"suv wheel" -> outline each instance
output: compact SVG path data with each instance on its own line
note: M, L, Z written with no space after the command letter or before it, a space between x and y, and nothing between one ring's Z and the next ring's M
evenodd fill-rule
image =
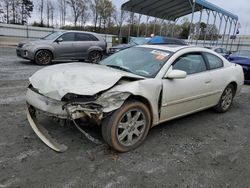
M51 64L52 60L52 56L51 52L50 52L47 50L39 50L36 54L35 56L35 60L36 64L41 65L47 65Z
M99 63L97 62L101 61L102 57L102 53L98 51L93 51L89 53L88 57L88 61L91 63Z

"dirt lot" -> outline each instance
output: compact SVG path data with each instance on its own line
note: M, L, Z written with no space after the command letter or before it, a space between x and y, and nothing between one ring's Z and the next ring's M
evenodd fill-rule
M123 154L118 154L110 150L106 144L96 145L88 140L72 126L62 127L51 119L43 118L42 123L47 125L55 137L59 139L61 143L65 143L69 148L67 152L60 154L56 153L44 145L31 129L26 119L25 110L25 91L28 84L28 77L41 67L32 64L27 61L19 59L15 56L15 48L4 47L0 49L0 112L1 116L0 123L0 188L7 187L101 187L109 188L116 187L242 187L250 187L250 86L245 86L240 95L235 99L234 104L228 113L222 114L217 114L209 110L192 115L160 125L152 129L143 145L135 151ZM100 138L100 129L91 132Z

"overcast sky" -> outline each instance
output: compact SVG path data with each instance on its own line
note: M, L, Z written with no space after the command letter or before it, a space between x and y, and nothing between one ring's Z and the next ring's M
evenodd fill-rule
M239 21L241 25L240 32L241 35L247 34L250 35L250 0L206 0L218 6L239 16ZM123 3L127 2L129 0L112 0L113 2L119 10ZM34 11L32 16L33 16L32 20L34 20L35 15L37 15L37 13L38 12ZM196 20L194 21L198 21L198 14L197 12L195 18ZM203 21L206 22L206 16L207 15L203 16ZM190 19L191 16L190 15L186 16ZM219 24L220 23L217 23L217 28ZM37 1L39 0L34 0L34 2ZM223 27L225 25L222 25L222 29ZM213 20L210 21L213 22ZM54 0L56 1L58 0ZM165 0L161 0L163 1Z

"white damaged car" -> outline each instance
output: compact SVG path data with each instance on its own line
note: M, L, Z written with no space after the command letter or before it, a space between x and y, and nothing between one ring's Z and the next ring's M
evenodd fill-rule
M56 142L47 132L43 127L37 124L35 113L41 112L53 117L72 121L78 127L76 120L83 119L88 121L95 122L96 126L102 126L102 134L105 141L113 148L121 152L126 152L139 146L144 140L152 127L166 121L170 120L212 107L218 112L226 112L232 104L234 97L241 90L244 80L243 71L240 65L229 63L225 58L209 49L186 46L149 46L145 45L127 49L117 53L105 59L98 64L72 63L49 66L38 71L32 76L31 76L26 98L27 102L27 115L30 125L43 142L56 151L61 152L65 151L67 147Z

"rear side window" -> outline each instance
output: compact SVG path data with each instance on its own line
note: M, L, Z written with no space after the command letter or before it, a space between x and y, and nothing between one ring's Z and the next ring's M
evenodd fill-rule
M90 34L80 33L76 33L76 41L98 41L98 39L94 36Z
M76 41L91 41L91 40L87 34L77 33L76 34Z
M181 56L177 59L173 65L173 69L182 70L186 72L188 73L186 74L193 74L205 71L207 70L205 61L204 60L202 55L198 53L193 53L191 54L186 54Z
M93 41L100 41L96 38L98 37L93 36L95 35L89 34L90 39Z
M215 69L223 67L223 61L218 57L212 54L208 53L206 53L206 55L210 68L211 69Z

